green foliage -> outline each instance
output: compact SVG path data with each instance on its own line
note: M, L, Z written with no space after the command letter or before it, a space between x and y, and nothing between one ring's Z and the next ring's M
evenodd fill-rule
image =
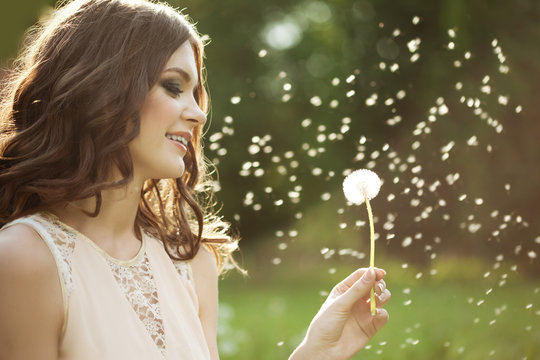
M540 199L535 185L540 181L536 133L540 132L536 102L539 80L539 7L537 1L404 1L333 0L329 1L228 1L214 2L169 0L196 21L199 31L213 38L207 49L207 66L212 103L211 123L206 142L206 155L218 166L224 215L233 221L244 238L244 246L291 225L294 218L316 205L329 194L339 200L319 218L331 218L343 199L339 192L345 169L368 167L376 171L385 182L373 210L380 221L376 230L390 252L417 264L426 264L425 246L454 254L471 253L490 261L503 252L513 262L526 266L531 274L538 274L538 261L531 261L530 252L537 252L540 226L535 220ZM54 1L36 0L30 3L7 2L0 24L5 27L0 56L5 61L13 57L20 34ZM338 221L350 225L362 217L347 208ZM407 248L401 246L404 238L422 235ZM391 230L380 226L393 217ZM444 146L455 144L442 160ZM448 183L448 177L457 174L460 178ZM259 147L258 153L248 151L254 145Z
M540 331L536 325L538 316L529 305L538 303L540 294L540 283L520 279L509 284L488 289L477 279L466 273L466 269L476 272L470 261L455 259L445 261L445 268L450 269L427 279L415 280L410 269L399 269L400 265L385 260L385 268L389 269L387 282L393 296L387 306L390 316L390 322L356 358L361 359L439 359L443 360L460 359L533 359L540 355ZM301 340L310 320L324 300L325 295L335 283L346 276L351 268L338 260L298 274L298 260L275 267L253 272L247 280L234 275L221 283L222 312L227 314L220 319L220 337L221 359L267 359L286 358ZM333 275L328 272L328 267L337 269ZM253 264L249 268L258 268Z
M227 217L241 219L237 223L246 244L263 238L258 235L288 227L295 215L320 204L322 195L328 192L342 201L339 192L344 169L372 166L385 181L375 212L383 224L387 213L396 217L393 231L378 230L383 239L391 233L396 236L387 244L388 250L411 261L425 263L424 246L435 246L454 254L473 253L490 261L500 253L507 253L512 260L529 268L531 274L538 273L538 262L531 262L527 253L537 247L535 242L540 230L534 219L539 199L533 185L540 180L535 133L539 131L535 104L539 72L534 64L540 55L538 48L538 5L534 2L445 1L441 2L335 1L256 2L218 3L210 7L200 2L187 2L187 11L199 20L199 29L214 38L208 49L208 71L213 99L213 123L210 132L220 133L222 126L233 127L234 134L215 144L215 149L227 149L226 155L220 155L209 144L207 154L218 166L223 191L219 194ZM295 45L283 50L274 49L266 38L273 26L290 22L297 24L302 39ZM401 248L401 240L420 233L424 236L406 249ZM408 42L419 38L418 60L413 61ZM249 146L268 135L258 154L249 154ZM287 195L300 184L300 203L291 202ZM442 148L451 142L455 143L446 160L441 160ZM434 214L417 222L417 217L429 206ZM425 182L422 195L418 195L419 186L413 182L419 178ZM333 217L334 207L328 206L321 218ZM431 132L411 135L421 124ZM461 177L450 185L445 178L457 173ZM375 105L369 107L366 102L375 93L378 97ZM349 223L359 218L347 214L341 220ZM434 192L425 189L438 181L442 183ZM238 176L246 165L251 167L247 175ZM254 199L247 204L243 200L250 192ZM416 176L411 170L418 164L422 167ZM402 120L391 126L388 121L397 117ZM416 140L422 145L416 150L410 150ZM439 113L441 104L448 108L448 113ZM343 118L349 118L348 129L344 130ZM394 202L384 202L390 194L395 196ZM232 117L232 125L222 121L227 116ZM238 104L230 103L233 96L241 100ZM391 166L395 159L401 160L392 171ZM486 80L491 90L481 90ZM400 100L396 95L403 90L406 95ZM469 104L470 99L478 101L478 107ZM320 106L313 105L314 96L320 101ZM403 162L408 164L404 171L398 168ZM400 65L396 71L389 70L394 64ZM512 216L506 226L504 215ZM303 126L304 119L310 119L310 125ZM476 205L476 199L483 199L483 205ZM265 171L262 175L255 175L257 169ZM420 199L420 207L410 204ZM331 134L343 137L331 140ZM397 157L387 158L394 151Z

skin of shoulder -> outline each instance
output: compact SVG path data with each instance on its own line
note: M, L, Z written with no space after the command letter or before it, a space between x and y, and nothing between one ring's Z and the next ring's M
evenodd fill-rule
M199 304L199 318L201 322L206 340L210 351L211 358L214 360L219 359L217 344L217 329L218 307L218 271L216 261L213 255L202 245L200 249L194 258L190 261L192 269L193 277L194 282Z
M47 360L57 359L59 339L64 319L63 302L60 282L55 261L47 245L35 231L23 224L16 224L0 231L0 359L20 360L24 359Z

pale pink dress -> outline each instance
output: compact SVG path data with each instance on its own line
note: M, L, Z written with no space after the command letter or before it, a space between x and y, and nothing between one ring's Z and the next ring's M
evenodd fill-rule
M120 261L110 256L87 237L62 222L51 213L42 212L18 219L6 225L25 224L35 230L47 244L56 262L64 301L65 320L60 345L59 360L165 360L193 359L202 360L211 358L198 315L198 301L195 291L189 262L171 260L165 251L161 242L147 234L143 234L141 250L132 260Z

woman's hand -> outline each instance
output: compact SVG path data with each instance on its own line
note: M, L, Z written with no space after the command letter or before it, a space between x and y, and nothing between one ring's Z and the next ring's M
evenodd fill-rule
M388 321L388 313L382 307L390 298L390 294L383 279L386 273L383 269L362 268L357 270L344 280L335 286L325 302L309 326L306 336L303 342L291 356L290 360L307 359L311 360L322 359L349 359L361 350L366 344ZM371 288L375 288L377 312L375 316L371 314L369 301Z

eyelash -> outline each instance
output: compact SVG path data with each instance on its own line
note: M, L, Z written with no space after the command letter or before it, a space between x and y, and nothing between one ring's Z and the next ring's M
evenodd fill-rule
M180 94L184 92L180 89L180 85L176 84L178 83L167 81L163 81L162 84L163 88L165 88L165 89L176 97L180 95Z

